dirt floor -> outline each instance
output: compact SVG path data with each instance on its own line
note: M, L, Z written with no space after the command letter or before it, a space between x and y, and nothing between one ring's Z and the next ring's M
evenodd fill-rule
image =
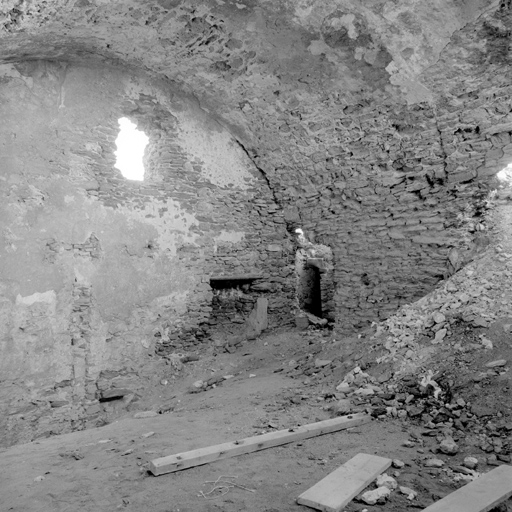
M284 329L265 334L233 350L221 340L188 362L177 355L155 361L155 383L141 399L128 404L109 403L111 423L99 428L34 441L0 452L0 511L35 512L108 512L114 510L164 512L238 511L257 512L307 511L307 507L296 504L296 497L359 452L375 454L396 460L387 473L399 483L417 493L414 497L394 489L387 501L370 506L357 498L346 507L347 512L368 510L394 512L423 508L498 465L511 463L512 437L512 401L510 364L512 357L512 206L504 205L494 212L493 244L478 259L455 274L425 298L404 308L385 322L350 337L341 337L332 331L311 326L307 331ZM150 459L352 413L367 412L373 421L354 428L157 477L146 471ZM213 489L220 480L237 484ZM495 510L508 510L505 503Z
M492 468L484 462L486 453L472 446L455 456L435 455L436 436L422 436L426 428L409 418L382 417L359 427L156 477L148 473L145 466L149 459L330 418L338 397L333 384L339 380L334 371L330 376L304 375L288 376L291 367L296 374L295 362L313 351L321 355L339 351L339 343L329 331L297 332L283 331L267 335L247 343L234 354L212 351L196 362L188 363L181 371L182 377L172 386L163 384L146 397L144 404L117 421L100 428L55 437L13 447L0 454L1 511L41 511L109 511L113 510L166 512L225 511L272 512L308 510L295 503L297 496L360 451L404 461L404 468L387 470L400 484L418 492L418 497L412 501L395 490L386 504L371 506L371 510L401 511L423 508L466 482L454 480L454 473L445 469L425 468L421 461L428 456L444 459L452 466L468 455L478 456L483 472ZM234 376L205 391L190 394L191 384L206 375ZM211 483L224 476L241 487L223 488L207 494L213 487ZM168 411L149 418L134 418L141 410L156 411L160 408ZM345 508L349 512L368 509L368 505L355 501ZM372 410L366 405L360 404L358 410Z

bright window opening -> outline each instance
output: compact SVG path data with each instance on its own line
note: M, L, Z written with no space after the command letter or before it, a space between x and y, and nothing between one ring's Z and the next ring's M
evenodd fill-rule
M116 159L115 167L120 170L123 176L128 179L142 181L144 178L144 171L143 158L145 149L149 141L149 139L143 131L137 129L136 125L128 119L123 117L119 119L120 131L116 141L117 151L115 151Z

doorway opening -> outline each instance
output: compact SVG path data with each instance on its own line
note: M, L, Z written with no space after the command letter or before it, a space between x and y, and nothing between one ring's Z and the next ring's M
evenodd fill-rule
M297 299L299 309L314 316L331 322L335 321L334 312L334 292L333 269L333 258L332 251L328 246L309 242L301 228L297 228L295 232L297 236L297 248L295 265L297 284Z

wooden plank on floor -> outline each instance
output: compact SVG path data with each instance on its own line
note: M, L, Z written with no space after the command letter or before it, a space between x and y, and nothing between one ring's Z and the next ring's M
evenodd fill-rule
M356 496L380 474L388 468L392 463L391 459L360 453L355 456L302 494L297 499L297 503L325 512L339 512Z
M506 465L502 465L497 467L468 484L462 487L426 508L422 512L486 512L492 509L505 500L512 496L512 466Z
M354 427L371 421L371 417L363 413L331 419L286 430L282 430L226 443L159 458L149 462L149 471L155 476L178 471L199 465L210 463L215 461L261 450L305 439Z

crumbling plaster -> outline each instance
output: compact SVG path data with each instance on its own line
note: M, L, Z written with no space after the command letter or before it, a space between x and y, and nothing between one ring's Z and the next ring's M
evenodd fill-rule
M3 316L36 308L40 332L51 332L56 339L79 341L95 325L85 352L75 348L61 352L76 370L74 383L84 382L84 397L97 395L99 387L87 392L90 368L122 367L117 348L128 344L127 360L153 349L149 326L162 310L172 321L159 327L171 349L181 338L192 344L196 330L208 317L211 294L207 277L213 273L263 272L268 279L259 288L273 293L269 308L276 315L288 308L293 297L293 245L288 233L300 225L312 242L328 245L333 251L336 326L350 330L391 314L397 307L429 292L442 277L459 269L486 243L485 208L493 175L512 160L510 44L511 6L508 0L427 0L334 0L228 1L158 0L136 1L69 0L7 0L0 8L2 175L6 200L2 213L4 245ZM147 181L143 186L127 183L113 170L113 146L120 114L133 118L148 134L151 146L146 155ZM96 304L86 316L79 308L90 299ZM77 318L78 329L70 329L69 318Z
M106 410L98 407L98 402L120 393L118 379L131 378L130 393L131 399L144 381L141 373L157 350L167 352L193 347L207 335L213 295L209 283L210 275L250 272L281 280L275 291L294 279L291 266L276 270L272 255L284 262L292 247L287 238L284 222L274 225L249 207L254 200L265 211L275 204L266 180L225 128L185 97L143 77L104 65L85 66L44 61L29 62L3 65L0 83L2 102L0 106L2 155L0 231L2 235L0 254L1 335L0 340L0 406L4 412L0 426L3 444L103 421ZM146 155L147 179L140 183L124 179L114 165L115 140L118 130L117 119L125 114L135 119L150 134L150 146ZM279 312L290 308L292 285L287 292L278 294L269 309L274 322L280 321ZM209 152L198 146L201 140L208 141ZM277 238L281 243L277 254L273 248Z

